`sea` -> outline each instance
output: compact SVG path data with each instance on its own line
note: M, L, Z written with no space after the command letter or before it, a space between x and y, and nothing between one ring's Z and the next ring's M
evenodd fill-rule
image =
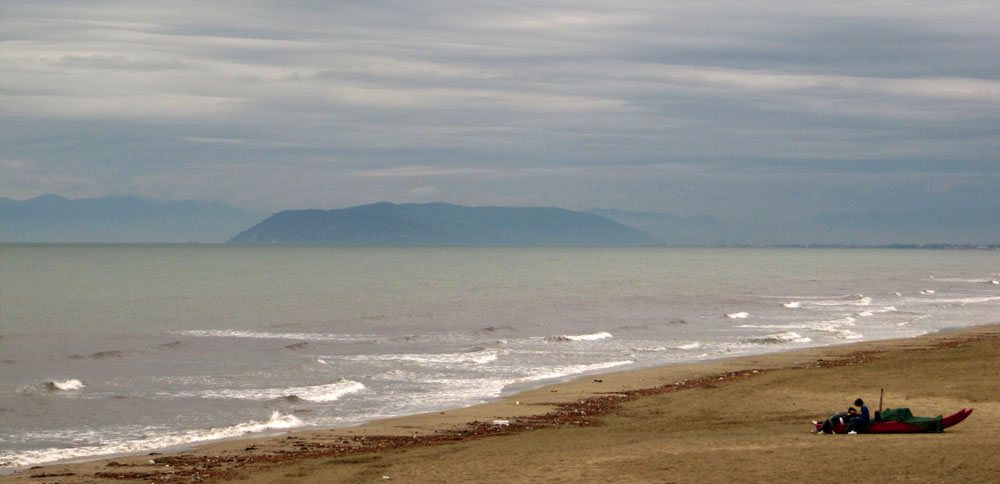
M594 374L862 341L916 336L949 329L1000 322L1000 252L987 250L586 248L396 248L197 245L0 245L0 468L7 471L58 461L186 448L207 441L296 430L352 426L377 419L468 406L541 385Z

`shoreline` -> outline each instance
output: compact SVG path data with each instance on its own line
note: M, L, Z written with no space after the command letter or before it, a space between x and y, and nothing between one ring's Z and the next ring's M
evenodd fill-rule
M524 386L508 391L505 387L499 396L490 401L461 407L380 418L365 422L337 427L301 427L284 429L275 429L218 439L178 444L164 447L125 453L114 453L75 457L14 468L0 468L0 478L28 470L53 466L85 464L93 462L132 458L144 456L197 452L204 447L215 446L225 447L227 443L275 438L301 433L326 432L366 435L365 429L376 429L389 435L404 434L392 423L401 420L417 419L423 422L422 426L433 428L427 432L451 431L462 427L469 423L445 417L457 413L474 415L478 413L473 409L503 404L507 400L520 401L516 397L566 385L574 387L593 377L596 381L607 375L628 375L671 368L698 368L703 366L750 358L774 356L789 353L810 353L825 349L874 343L911 340L945 333L960 332L993 325L965 327L959 326L941 328L932 333L902 338L848 342L833 345L788 349L766 353L725 356L693 361L642 367L630 369L554 378L535 382L516 384L512 386ZM588 398L598 394L597 387L583 391L575 390L572 394L573 399ZM620 391L642 390L633 383ZM430 423L445 419L447 424ZM532 403L534 409L539 410L538 403ZM553 402L552 410L561 402ZM1000 327L1000 321L993 324ZM524 416L538 416L533 413ZM408 424L398 428L408 428ZM420 426L412 426L419 430Z
M480 441L487 437L536 433L543 429L593 426L597 419L619 411L623 406L647 397L685 390L718 386L767 375L775 371L830 368L863 364L871 354L933 347L961 340L1000 338L1000 323L986 326L943 329L935 333L909 338L869 341L788 351L590 375L566 382L554 383L504 396L495 401L457 409L382 419L356 426L330 429L308 429L250 435L159 452L125 456L107 456L36 466L0 476L0 482L27 482L35 476L56 477L89 476L88 482L116 482L169 476L178 481L200 482L206 479L220 481L235 479L256 468L274 469L318 459L375 454ZM819 418L825 409L820 408L814 415Z

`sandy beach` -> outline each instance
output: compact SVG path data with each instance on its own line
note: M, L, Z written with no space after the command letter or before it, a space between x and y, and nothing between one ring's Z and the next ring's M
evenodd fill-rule
M996 482L1000 467L996 451L1000 428L1000 326L993 325L905 339L861 343L593 376L523 392L493 403L443 412L384 420L353 428L307 431L213 443L185 451L37 467L0 477L0 483L54 482L65 483L150 482L550 482L886 482ZM859 396L876 410L882 388L885 408L908 407L917 415L932 416L975 408L968 420L939 434L812 435L810 421L847 408Z

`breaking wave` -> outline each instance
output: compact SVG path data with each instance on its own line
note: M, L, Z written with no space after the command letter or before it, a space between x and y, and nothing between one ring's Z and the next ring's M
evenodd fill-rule
M115 455L135 453L199 442L224 439L271 430L281 430L303 426L303 422L293 415L274 411L268 420L263 422L251 421L227 427L179 432L145 439L139 439L105 443L101 445L91 445L68 448L50 448L17 452L11 451L0 451L0 467L12 468L29 466L68 459L94 457L105 455ZM149 434L160 434L157 430Z
M781 329L810 330L824 332L833 334L841 339L858 339L863 338L863 335L846 328L855 326L856 319L849 316L840 319L811 321L801 323L785 324L744 325L736 326L740 328L771 329ZM797 342L807 342L812 341L809 337L804 337L805 341L794 341ZM783 335L791 334L798 335L798 333L789 331Z
M46 383L46 387L54 391L68 391L79 390L85 388L85 386L80 380L76 379L70 379L72 380L60 381L51 381Z
M530 375L518 379L519 382L526 382L558 378L585 373L598 371L625 365L633 364L634 360L621 360L590 364L573 365L542 369Z
M607 332L602 331L588 334L578 335L568 335L554 336L546 338L547 341L559 342L580 341L590 341L611 338L614 336Z
M312 341L354 342L371 340L377 338L372 335L344 334L322 333L281 333L261 331L233 330L187 330L185 331L178 331L173 334L197 337L242 338L265 339L278 339Z
M631 351L643 353L655 353L665 351L668 349L662 346L645 346L643 347L631 347Z
M701 347L701 343L696 341L688 344L679 345L674 347L675 349L686 350L692 350L697 349Z
M834 299L808 302L809 304L819 306L868 306L873 302L872 298L861 294L856 294L852 295L849 295Z
M362 383L351 380L342 379L328 384L321 385L298 387L257 389L224 389L174 393L166 396L177 397L216 399L271 400L282 399L290 397L296 397L301 400L313 402L328 402L337 400L346 395L359 392L367 388Z
M790 331L786 332L753 338L749 338L742 340L746 343L755 344L771 344L794 343L807 343L812 341L810 337L805 337L795 332Z
M799 308L801 307L801 303L797 301L791 301L793 302L783 303L782 305L787 308Z
M481 365L489 363L498 359L503 350L480 348L476 348L470 351L454 353L432 354L387 354L344 356L343 359L354 360L373 361L407 361L420 364L441 365L452 365L473 363Z
M737 312L733 313L729 313L725 315L727 318L732 319L745 319L749 316L749 312Z

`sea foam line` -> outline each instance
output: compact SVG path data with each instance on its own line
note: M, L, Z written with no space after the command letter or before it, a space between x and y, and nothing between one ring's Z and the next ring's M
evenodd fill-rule
M342 356L336 358L358 361L407 361L421 364L442 365L451 365L469 363L481 364L486 364L497 360L502 352L501 350L485 349L481 349L475 351L452 353L434 354L386 354Z
M259 331L235 330L187 330L174 332L174 334L197 337L253 338L254 339L279 339L313 341L334 341L347 342L371 340L377 337L373 335L343 334L319 333L282 333Z
M555 336L546 338L547 341L555 341L557 342L562 341L590 341L608 338L613 338L612 334L604 331L579 335L567 335Z
M753 344L795 343L805 343L812 342L811 338L803 336L798 333L791 331L781 333L768 335L758 337L748 338L743 341Z
M224 439L271 430L279 430L299 427L305 425L302 421L293 415L274 411L268 420L263 422L251 421L227 427L201 430L192 430L145 439L138 439L69 448L54 448L20 451L0 451L0 467L13 468L30 466L62 460L95 457L105 455L119 455L135 453L199 442Z
M603 370L620 366L633 364L635 360L619 360L590 364L572 365L543 369L539 369L526 376L517 379L516 382L527 382L552 379L565 377L573 375Z
M326 402L335 401L346 395L360 392L366 388L364 384L356 381L343 379L339 381L321 385L283 388L251 389L221 389L190 392L171 393L163 396L170 397L218 399L269 400L290 397L296 397L303 400L314 402Z

